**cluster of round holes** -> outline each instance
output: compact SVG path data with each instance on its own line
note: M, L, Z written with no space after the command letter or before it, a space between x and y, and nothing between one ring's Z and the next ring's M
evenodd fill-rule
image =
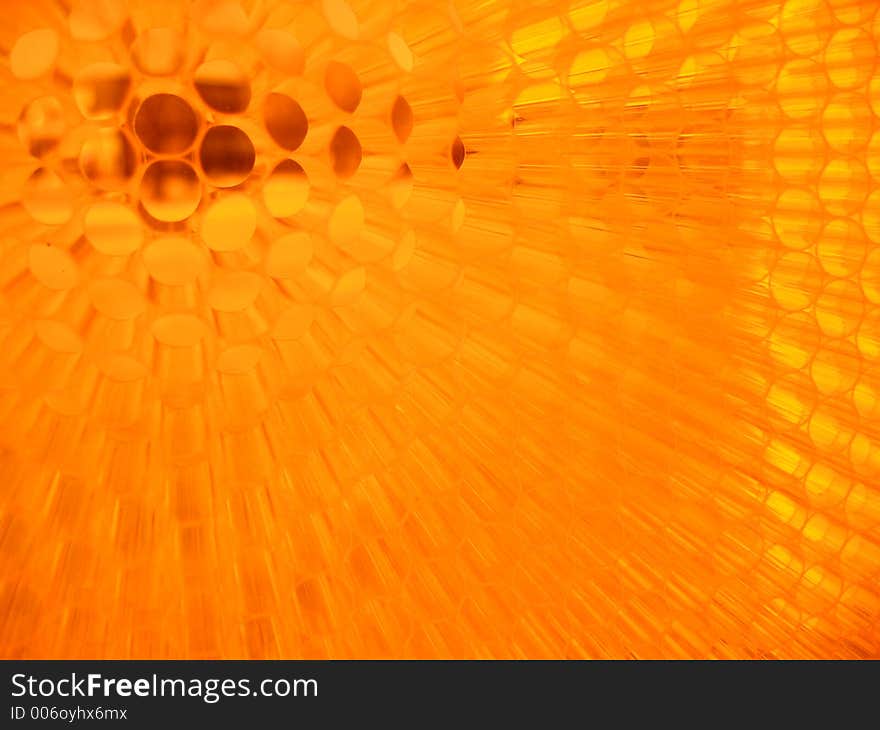
M140 204L148 219L167 223L183 221L197 209L202 197L201 171L206 182L218 188L233 188L245 182L256 166L256 149L245 131L233 124L211 119L211 112L227 115L246 113L251 103L251 84L245 71L232 60L218 59L203 62L194 72L193 87L209 111L207 129L200 133L205 120L183 95L159 90L133 102L131 128L147 155L140 183ZM124 129L105 127L93 131L83 144L78 161L83 175L103 191L123 190L136 171L141 157ZM87 119L105 123L120 114L132 93L132 76L124 66L106 62L87 65L73 78L73 97L80 113ZM133 65L146 75L160 78L178 73L184 61L184 38L173 28L148 28L136 36L130 47ZM18 124L19 138L31 153L41 157L56 148L66 131L65 113L54 96L36 99L22 110ZM272 142L288 153L299 149L307 137L310 123L299 101L280 91L270 91L262 100L262 120ZM269 212L276 217L288 217L301 210L309 191L308 177L299 163L283 159L265 176L263 198ZM57 36L49 31L37 31L19 39L12 53L14 73L21 78L36 78L52 68L57 54ZM324 89L332 103L345 114L355 114L363 99L363 85L356 71L346 63L332 59L323 67ZM265 29L259 33L255 42L270 66L289 74L302 73L305 56L296 38L286 31ZM349 124L336 127L326 148L333 173L342 181L352 177L362 165L362 144ZM412 108L403 96L397 96L390 109L391 130L401 144L407 142L414 125ZM388 182L393 204L400 208L412 187L412 172L406 164ZM399 34L389 34L388 47L394 62L404 70L412 69L413 55ZM455 168L460 168L465 158L465 147L457 137L452 144L448 156ZM348 7L342 4L328 15L347 28L351 26ZM77 22L85 37L90 37L88 15L82 15ZM189 152L195 145L198 168L193 166Z
M249 73L234 60L222 58L203 61L193 70L192 86L207 112L199 110L183 95L150 82L147 97L136 96L126 121L122 113L133 93L130 68L109 61L85 64L72 78L72 96L80 115L103 126L89 131L80 148L79 169L100 191L125 191L140 166L140 206L149 221L178 222L200 206L203 182L218 188L233 188L245 182L254 170L258 153L247 133L223 116L246 113L253 99ZM132 35L129 46L131 65L146 76L160 79L180 73L187 59L185 36L174 27L147 27ZM68 129L64 111L54 96L32 100L21 112L17 130L22 143L34 156L41 157L56 149ZM262 100L262 118L270 140L287 153L298 150L308 136L309 120L298 101L282 91L269 91ZM54 70L61 43L57 31L42 29L20 36L9 53L12 72L19 79L38 79ZM277 217L288 217L302 208L301 196L309 194L308 178L300 163L283 159L265 174L263 197L269 211ZM78 41L104 41L120 30L128 17L123 3L95 4L90 0L76 0L70 14L70 33ZM288 75L302 74L306 66L303 48L291 31L263 28L254 37L254 45L270 68ZM334 106L344 114L354 114L360 108L365 88L357 71L348 63L333 58L323 65L323 89ZM325 149L335 177L346 181L360 169L364 153L353 123L336 126ZM248 19L234 0L227 5L199 7L197 25L210 34L238 34ZM324 17L340 36L355 38L360 33L358 19L347 2L323 0ZM412 109L403 96L397 96L390 109L391 130L402 145L409 139L414 123ZM386 34L387 52L397 68L409 73L416 62L412 51L398 31ZM388 187L394 205L399 207L412 189L412 171L405 163L389 180ZM466 153L461 139L454 139L447 155L455 169L462 167ZM174 203L174 190L180 193L179 205Z

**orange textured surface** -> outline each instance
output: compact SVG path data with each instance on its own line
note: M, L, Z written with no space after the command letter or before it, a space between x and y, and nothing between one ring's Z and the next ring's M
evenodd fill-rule
M401 0L0 0L0 560L0 655L10 658L720 657L880 657L880 12L868 0L516 0L416 2Z

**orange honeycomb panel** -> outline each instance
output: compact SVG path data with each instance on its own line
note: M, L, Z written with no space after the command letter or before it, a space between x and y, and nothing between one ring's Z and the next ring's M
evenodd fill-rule
M0 551L0 655L7 658L763 658L880 658L880 13L874 0L105 0L0 0Z

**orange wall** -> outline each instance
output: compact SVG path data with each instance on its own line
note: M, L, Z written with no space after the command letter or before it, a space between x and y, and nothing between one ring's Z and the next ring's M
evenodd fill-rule
M0 0L0 655L8 658L583 657L880 657L880 14L869 0L583 0L565 1L227 0Z

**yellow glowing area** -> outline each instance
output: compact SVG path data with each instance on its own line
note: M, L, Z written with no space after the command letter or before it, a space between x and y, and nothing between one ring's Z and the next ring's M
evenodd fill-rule
M880 658L880 11L868 0L616 0L387 2L376 0L35 0L6 4L0 35L0 147L0 653L6 658Z

